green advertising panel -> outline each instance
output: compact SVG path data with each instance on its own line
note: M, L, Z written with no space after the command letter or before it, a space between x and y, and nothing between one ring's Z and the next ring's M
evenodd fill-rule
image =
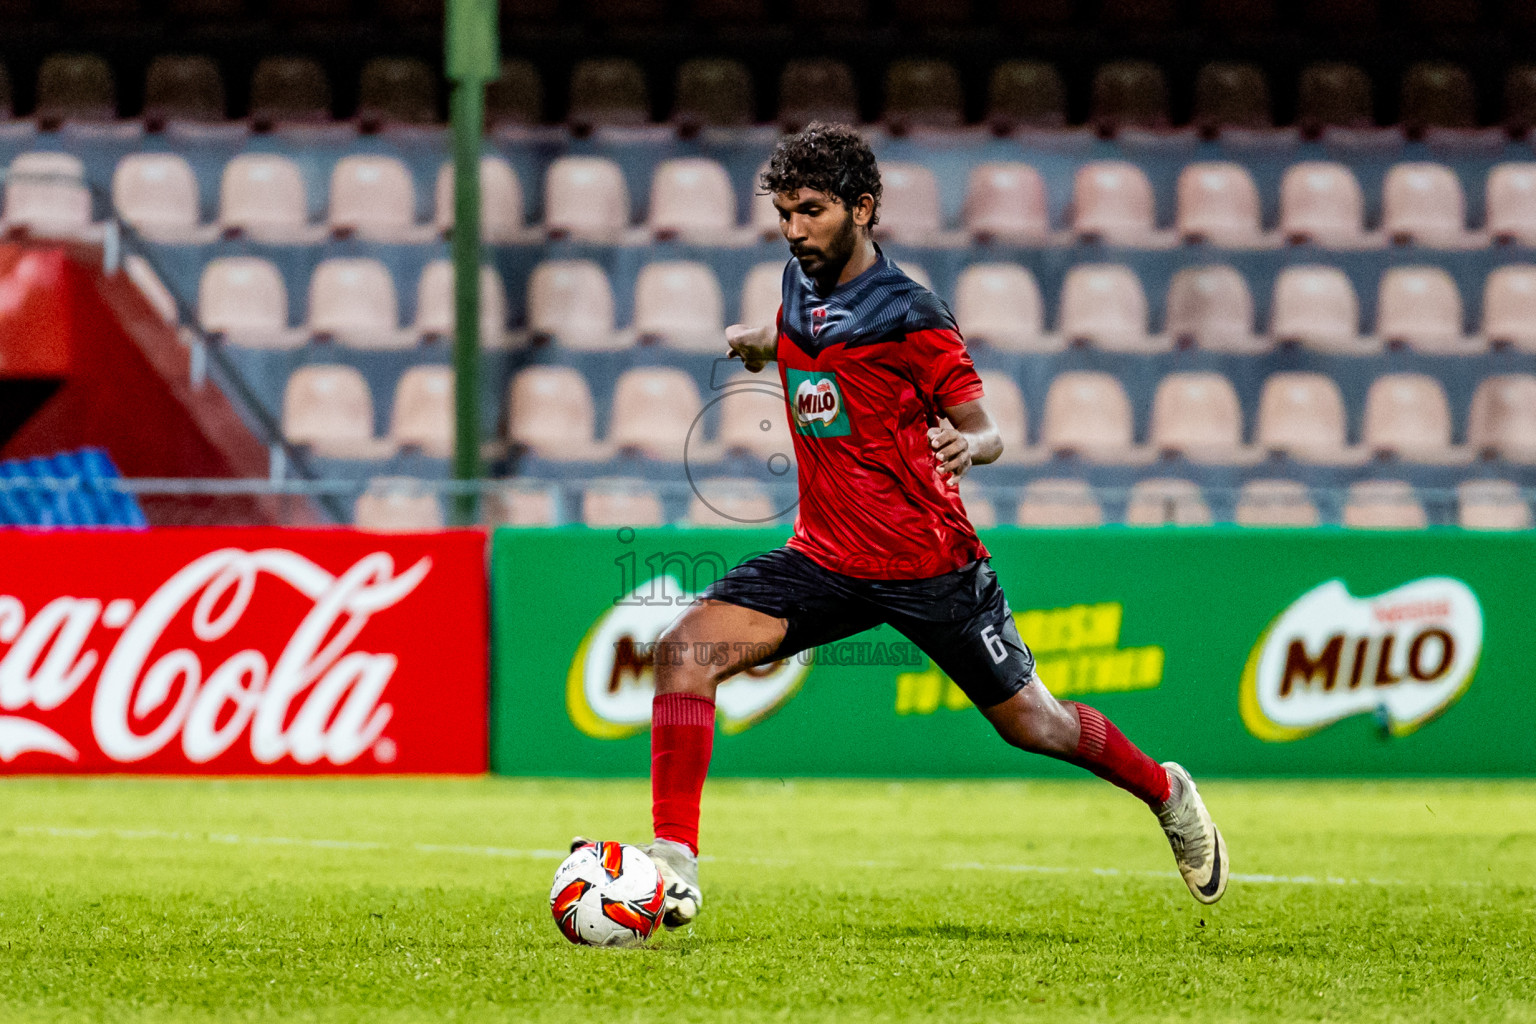
M1040 677L1055 694L1096 705L1154 757L1179 760L1198 775L1536 774L1536 702L1530 696L1536 538L1524 535L1108 528L1088 531L994 530L984 535L1022 635L1036 653ZM733 564L784 542L784 530L566 530L499 530L493 552L494 652L492 769L518 775L615 776L647 774L649 712L656 656L713 657L714 651L658 651L653 642L690 599ZM747 776L917 776L1074 775L1078 770L1006 747L953 683L899 633L884 627L741 676L720 688L713 774Z

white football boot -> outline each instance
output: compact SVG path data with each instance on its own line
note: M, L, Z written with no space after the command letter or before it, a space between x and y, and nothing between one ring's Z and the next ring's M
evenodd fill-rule
M656 839L650 844L641 848L654 862L665 884L665 896L663 923L671 930L691 924L697 916L702 906L702 894L698 881L698 859L685 845L664 839Z
M1194 898L1204 904L1212 904L1218 901L1225 891L1230 871L1224 839L1212 820L1189 773L1175 762L1166 762L1162 765L1171 776L1176 776L1180 784L1180 796L1157 812L1158 819L1169 841L1182 876Z

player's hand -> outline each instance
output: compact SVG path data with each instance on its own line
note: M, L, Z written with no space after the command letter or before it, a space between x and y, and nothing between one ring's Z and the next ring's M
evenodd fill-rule
M949 424L930 428L928 432L929 443L941 471L954 480L958 480L971 467L972 462L969 443L966 437Z
M776 356L777 332L776 327L751 327L737 323L726 328L726 340L730 350L728 358L738 358L742 360L746 369L754 373L760 372Z

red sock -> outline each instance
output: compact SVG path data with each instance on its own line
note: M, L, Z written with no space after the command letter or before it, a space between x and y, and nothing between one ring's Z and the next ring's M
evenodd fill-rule
M697 854L701 794L711 757L715 714L715 702L706 697L682 693L657 695L653 700L652 756L653 825L655 837L681 843Z
M1134 795L1156 809L1169 799L1171 786L1167 771L1131 743L1116 726L1095 709L1075 702L1064 702L1065 706L1075 708L1080 722L1080 738L1074 756L1067 759Z

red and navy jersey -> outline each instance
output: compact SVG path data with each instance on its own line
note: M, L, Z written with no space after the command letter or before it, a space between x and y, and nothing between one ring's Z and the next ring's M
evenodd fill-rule
M800 503L791 546L825 568L850 576L877 579L919 579L943 575L987 554L970 523L955 485L940 473L926 434L948 407L982 398L984 390L950 311L943 302L878 253L875 265L823 297L792 258L783 275L777 356L798 462Z

